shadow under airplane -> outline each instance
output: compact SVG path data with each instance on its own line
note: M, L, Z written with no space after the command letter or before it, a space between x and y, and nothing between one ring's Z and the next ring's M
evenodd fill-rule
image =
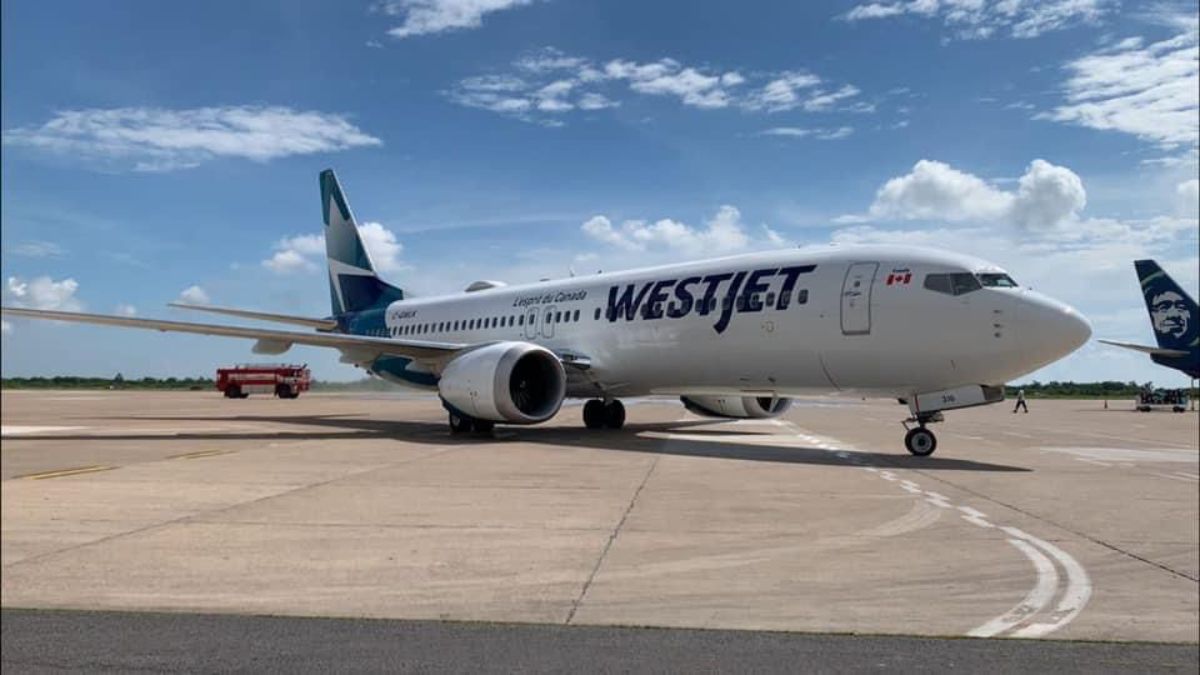
M710 428L697 428L719 423L705 420L658 423L628 423L620 431L589 431L568 427L503 427L490 436L449 435L444 421L401 421L368 419L347 415L239 415L206 417L184 416L132 416L103 418L115 420L281 424L312 427L307 431L189 432L170 434L141 433L92 435L78 434L24 435L11 440L30 441L97 440L110 441L251 440L274 441L390 439L436 445L459 445L473 443L522 442L610 451L790 464L857 467L831 450L791 445L748 444L719 439L735 436L759 435L772 437L777 434ZM956 471L999 472L1030 472L1029 468L946 457L914 457L909 455L856 451L853 455L866 463L887 468ZM647 434L677 432L685 428L688 438L667 438ZM713 440L697 440L695 436L711 436Z

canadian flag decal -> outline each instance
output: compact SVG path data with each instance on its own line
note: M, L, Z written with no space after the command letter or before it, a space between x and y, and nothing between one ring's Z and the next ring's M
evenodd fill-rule
M912 274L910 270L906 268L904 269L895 269L890 272L886 279L886 286L902 285L906 285L910 283L912 279Z

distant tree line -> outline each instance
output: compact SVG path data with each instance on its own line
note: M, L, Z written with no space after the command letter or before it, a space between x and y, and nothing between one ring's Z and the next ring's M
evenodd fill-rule
M142 390L215 390L215 380L209 377L126 378L120 373L111 378L68 376L38 377L0 377L0 388L9 389L89 389L98 390L119 389ZM368 377L360 380L347 382L329 382L314 380L311 384L312 390L331 391L384 391L399 388L383 379Z
M1009 396L1015 396L1017 390L1023 389L1027 397L1036 398L1122 398L1133 397L1147 388L1155 388L1152 382L1142 384L1132 381L1127 382L1113 381L1089 382L1068 382L1052 381L1044 383L1033 381L1032 383L1014 384L1007 387ZM1192 396L1197 395L1193 389Z

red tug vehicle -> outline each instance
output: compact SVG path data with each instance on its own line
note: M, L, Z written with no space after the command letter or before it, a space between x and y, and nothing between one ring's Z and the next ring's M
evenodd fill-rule
M240 364L230 367L217 368L216 387L227 398L247 398L251 393L260 394L273 394L283 399L296 399L302 391L309 391L312 376L306 365L278 364Z

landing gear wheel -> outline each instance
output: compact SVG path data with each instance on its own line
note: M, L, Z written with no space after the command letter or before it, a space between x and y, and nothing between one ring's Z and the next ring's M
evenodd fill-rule
M937 446L937 441L935 435L929 430L923 426L914 428L908 431L905 437L905 445L907 449L912 455L922 457L931 455L935 450Z
M603 406L603 423L606 428L613 429L621 429L625 423L626 415L624 405L618 400L613 400Z
M452 434L466 433L472 430L473 426L471 419L456 413L451 412L449 415L449 423Z
M586 428L591 429L598 429L604 427L605 414L605 407L602 401L598 399L587 400L583 407L583 420Z
M476 419L471 422L474 430L476 433L485 434L490 433L494 430L495 422L488 420L484 420Z

